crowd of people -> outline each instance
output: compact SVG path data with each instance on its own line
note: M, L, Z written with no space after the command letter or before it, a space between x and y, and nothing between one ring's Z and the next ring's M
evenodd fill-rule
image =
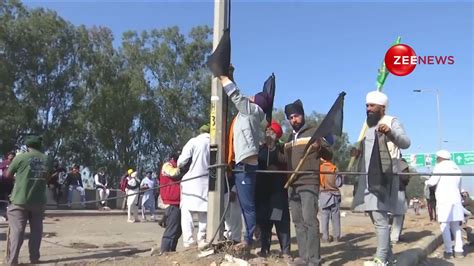
M285 106L285 115L291 127L291 133L286 141L281 140L284 131L278 122L271 120L261 138L260 126L270 108L271 97L264 91L248 98L242 95L233 80L233 71L218 76L224 90L238 111L229 128L228 159L230 188L224 193L229 209L225 216L225 237L234 243L235 252L249 252L257 239L260 243L260 256L269 256L273 226L280 245L280 255L295 264L321 265L321 242L341 242L340 204L343 176L337 174L337 167L332 163L334 138L329 135L312 142L309 149L305 148L317 129L305 122L303 103L299 100ZM120 187L126 194L127 222L133 223L139 221L138 204L141 204L142 221L146 221L146 211L150 211L150 218L164 228L159 253L176 251L178 240L181 236L184 248L207 246L207 222L210 152L210 126L204 125L199 128L199 134L188 141L180 152L174 152L162 166L158 176L154 179L152 170L147 170L142 178L132 168L121 178ZM398 118L387 115L388 97L383 93L374 90L366 95L367 129L362 140L353 149L355 171L367 173L358 177L354 190L353 209L368 213L376 234L376 255L363 265L388 265L395 262L391 246L399 241L407 208L406 189L410 177L397 174L409 171L408 163L401 158L401 150L410 147L410 140ZM42 142L40 137L32 136L25 141L28 151L19 155L9 154L2 164L2 199L11 193L7 214L9 224L7 265L18 264L18 254L22 244L27 219L30 223L31 231L29 248L31 263L38 262L46 197L45 190L49 187L58 203L62 193L59 176L66 173L64 185L67 192L67 205L71 206L74 192L79 192L81 205L85 204L85 193L78 165L74 165L69 173L41 151ZM433 175L426 182L427 187L435 187L436 213L430 215L430 219L439 221L445 246L445 257L462 256L463 248L460 227L466 215L471 215L473 205L466 191L461 191L460 176ZM106 169L101 167L94 177L101 208L106 208L110 190ZM449 152L442 150L437 152L437 163L433 173L460 173ZM296 230L298 256L292 259L290 227L292 221ZM280 172L258 172L258 170L297 170L302 171L293 182L288 183L288 175ZM165 211L162 219L157 221L156 204ZM194 235L193 215L198 218L198 229ZM451 240L451 233L455 238L453 251ZM242 220L246 230L242 235ZM332 236L328 230L332 222ZM317 213L321 211L321 224Z

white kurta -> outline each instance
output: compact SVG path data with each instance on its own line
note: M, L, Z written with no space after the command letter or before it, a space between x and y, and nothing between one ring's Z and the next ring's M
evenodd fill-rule
M178 159L177 163L179 168L184 167L191 159L191 163L188 172L183 176L181 186L181 200L180 204L181 208L192 211L207 212L208 204L208 195L209 173L208 168L210 160L210 136L207 132L189 140L184 147L181 154ZM185 180L202 175L201 177L187 181Z
M429 180L425 181L426 185L431 186L438 185L435 192L437 213L438 217L438 222L442 222L463 221L463 210L460 193L461 185L461 176L439 176L433 175ZM451 160L444 160L437 164L433 169L433 173L461 173L461 171L457 165Z
M147 189L146 193L145 191L142 198L142 207L149 199L154 200L154 190ZM154 180L147 177L145 177L141 182L140 186L143 187L147 184L148 188L155 188L155 182Z

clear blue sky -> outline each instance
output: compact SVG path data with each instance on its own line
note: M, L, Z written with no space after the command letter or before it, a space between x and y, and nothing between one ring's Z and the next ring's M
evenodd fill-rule
M443 147L451 151L474 151L473 41L474 9L472 2L455 3L429 2L406 3L343 2L289 1L233 1L231 18L232 60L236 68L236 79L244 93L251 94L260 91L264 80L274 71L277 78L277 92L275 106L280 107L299 98L303 101L306 112L326 113L340 91L346 90L344 130L348 133L351 142L356 141L365 117L365 93L375 89L377 71L390 44L400 35L403 43L410 45L418 55L451 55L455 57L455 65L419 65L410 75L403 77L389 75L384 90L389 96L389 114L399 117L412 140L412 145L406 153L436 152L438 137L435 93L413 93L414 89L438 89L440 93ZM141 31L177 25L185 34L194 26L206 24L213 27L213 1L148 1L144 2L108 1L25 1L28 7L43 7L57 11L59 15L76 25L105 26L113 29L118 47L123 32L129 30Z

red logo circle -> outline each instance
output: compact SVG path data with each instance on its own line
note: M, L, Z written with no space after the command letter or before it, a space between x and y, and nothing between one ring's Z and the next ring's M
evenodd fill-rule
M409 74L415 69L417 60L416 54L414 50L410 46L403 44L398 44L391 47L387 52L385 56L385 64L388 70L393 74L399 76L404 76Z

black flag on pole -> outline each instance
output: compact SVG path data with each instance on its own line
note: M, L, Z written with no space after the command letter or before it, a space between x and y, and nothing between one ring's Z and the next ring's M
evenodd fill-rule
M271 101L268 104L267 110L264 110L266 114L266 119L269 125L270 124L271 124L272 119L272 115L274 100L276 87L275 80L275 76L273 72L272 74L265 82L263 88L263 92L264 92L268 95L268 99Z
M223 34L220 40L218 45L212 54L208 58L207 63L206 63L215 77L224 76L222 75L228 76L229 72L231 56L231 49L230 30L226 29Z
M343 109L345 92L341 92L329 111L319 126L314 133L310 140L307 144L304 151L305 154L308 149L317 139L331 135L335 135L340 136L342 135L343 121Z

